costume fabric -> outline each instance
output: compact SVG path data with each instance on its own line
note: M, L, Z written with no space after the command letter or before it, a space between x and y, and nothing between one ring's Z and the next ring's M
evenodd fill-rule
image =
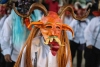
M96 42L95 47L98 49L100 49L100 44L99 46L100 42L99 40L100 38L99 39L100 35L98 35L97 39L96 38L96 37L98 33L100 34L98 31L99 31L100 25L100 17L99 16L94 18L93 18L86 29L84 33L86 34L84 34L87 46L89 45L93 45L94 47L95 39L98 41ZM96 22L96 23L95 24L95 22Z
M59 67L57 65L57 61L56 56L53 56L52 54L49 46L44 44L44 40L42 36L38 36L36 37L32 40L31 53L32 64L34 67L34 63L35 57L36 57L35 52L37 52L37 67ZM21 61L20 66L21 67L25 67L25 58L24 60L25 56L26 48L24 48ZM70 62L71 62L69 58L68 59L68 64L67 62L66 67L70 67ZM66 48L66 50L66 55L68 52ZM37 42L36 43L36 41L37 41ZM42 63L42 64L41 65L41 63Z
M53 11L57 13L58 13L59 5L57 1L56 0L53 4L52 0L45 0L46 3L49 4L49 11Z
M89 22L89 20L87 19L84 21L83 22L73 19L73 20L70 25L74 30L75 36L76 37L72 40L77 43L84 44L86 42L84 38L84 34L83 34L85 29L87 26Z
M15 10L12 10L10 15L9 15L5 21L2 31L2 38L1 47L3 51L3 53L4 55L9 54L11 55L11 59L14 61L16 61L17 57L18 56L22 46L23 46L24 43L29 33L29 30L27 29L22 21L22 18L17 15L14 11ZM32 21L36 21L34 20L36 19L32 20ZM37 12L39 13L39 11ZM37 15L39 16L41 15Z
M92 48L90 48L86 47L85 52L86 54L85 55L86 61L85 66L88 67L99 67L100 65L100 40L99 42L100 38L100 34L99 36L100 32L99 29L100 31L100 16L99 16L92 18L84 33L85 38L86 42L86 46L90 46L91 44Z

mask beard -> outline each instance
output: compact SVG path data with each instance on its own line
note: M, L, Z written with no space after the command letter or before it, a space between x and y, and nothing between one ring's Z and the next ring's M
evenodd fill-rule
M56 55L58 50L59 50L60 46L62 46L61 43L60 39L56 36L50 36L47 40L46 38L45 44L46 44L50 46L52 55L55 56Z

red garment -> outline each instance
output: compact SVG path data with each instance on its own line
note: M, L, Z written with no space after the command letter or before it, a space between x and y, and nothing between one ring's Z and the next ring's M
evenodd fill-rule
M59 5L58 7L58 3L57 0L54 4L52 0L45 0L45 3L49 5L49 11L53 11L57 13L58 13Z
M98 10L99 11L94 11L91 13L95 16L100 16L100 11Z

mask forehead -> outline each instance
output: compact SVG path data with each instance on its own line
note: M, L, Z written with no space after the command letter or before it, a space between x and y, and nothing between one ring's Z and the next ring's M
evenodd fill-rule
M49 37L50 36L56 36L60 38L61 33L60 35L62 28L62 22L58 15L54 12L49 12L49 14L45 17L42 18L40 22L43 22L43 27L40 28L41 31L45 39Z
M57 14L57 13L50 11L47 16L42 18L41 21L42 22L45 24L49 22L49 23L53 24L58 23L62 23L62 22L58 15Z

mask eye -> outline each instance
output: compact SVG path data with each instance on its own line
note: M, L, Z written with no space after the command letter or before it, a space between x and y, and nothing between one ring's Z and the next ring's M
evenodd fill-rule
M60 29L60 27L58 26L55 27L58 29Z
M51 26L46 26L46 28L51 29L53 27Z

